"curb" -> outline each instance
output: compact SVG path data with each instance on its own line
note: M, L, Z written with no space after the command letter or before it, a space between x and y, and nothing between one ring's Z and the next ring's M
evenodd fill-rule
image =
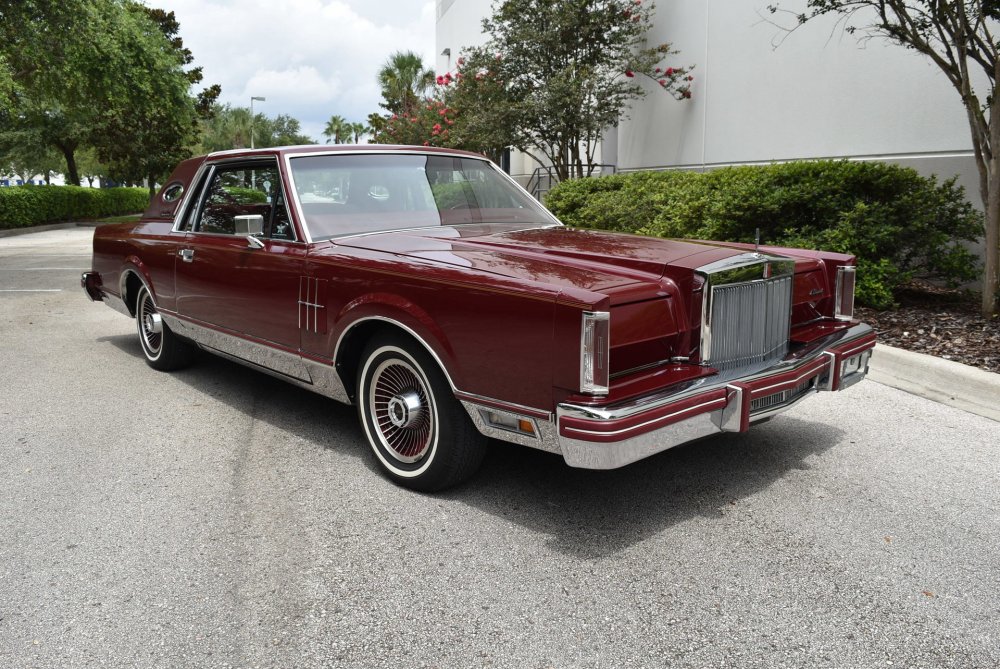
M67 229L75 227L96 227L102 224L95 221L81 221L79 222L72 222L49 224L9 229L0 229L0 238L23 235L38 232L62 229Z
M948 360L878 344L870 361L868 379L928 399L1000 422L1000 375Z

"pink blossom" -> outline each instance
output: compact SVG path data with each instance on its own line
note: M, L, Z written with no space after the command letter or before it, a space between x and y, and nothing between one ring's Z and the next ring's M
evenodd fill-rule
M669 77L673 75L675 71L672 67L668 67L664 72L665 75Z
M442 130L441 129L441 125L438 123L433 126L433 130L438 131Z
M439 74L436 78L436 83L441 86L444 82L444 77L440 75Z
M630 70L626 70L624 74L625 74L625 76L630 78L634 77L634 72Z
M464 65L465 61L465 59L464 57L460 57L457 59L457 63L459 66Z
M661 72L661 68L657 67L658 68L655 68L654 72L658 74L659 73Z
M667 84L667 80L663 79L661 79L660 78L659 83L661 86L665 86Z
M423 142L423 146L429 146L430 142L426 140Z

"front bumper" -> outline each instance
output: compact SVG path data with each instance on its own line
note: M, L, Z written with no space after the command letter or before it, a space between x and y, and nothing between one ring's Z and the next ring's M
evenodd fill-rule
M751 424L786 410L814 392L843 390L864 378L876 336L869 325L859 324L812 343L775 365L750 375L722 380L711 377L699 380L680 390L675 389L610 406L593 406L565 403L557 407L554 429L559 449L570 466L593 469L610 469L620 467L683 443L721 432L746 432Z

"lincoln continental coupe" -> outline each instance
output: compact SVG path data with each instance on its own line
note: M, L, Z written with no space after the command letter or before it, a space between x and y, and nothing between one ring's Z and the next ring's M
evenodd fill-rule
M361 427L379 465L392 481L427 492L457 484L474 474L491 438L560 454L569 466L598 469L618 468L686 442L721 432L742 432L819 391L841 391L864 378L875 339L872 328L854 319L855 260L848 255L740 244L668 240L567 228L493 164L477 154L412 147L317 146L228 151L191 159L179 164L139 221L96 228L91 269L81 277L87 295L134 319L146 363L160 371L188 365L198 347L358 408Z

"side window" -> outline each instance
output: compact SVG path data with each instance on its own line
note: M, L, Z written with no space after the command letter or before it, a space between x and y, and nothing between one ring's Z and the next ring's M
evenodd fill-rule
M278 169L274 162L259 163L239 165L224 165L216 168L205 188L193 228L195 232L217 234L236 235L236 216L261 216L264 237L285 240L294 240L295 236L288 214Z

